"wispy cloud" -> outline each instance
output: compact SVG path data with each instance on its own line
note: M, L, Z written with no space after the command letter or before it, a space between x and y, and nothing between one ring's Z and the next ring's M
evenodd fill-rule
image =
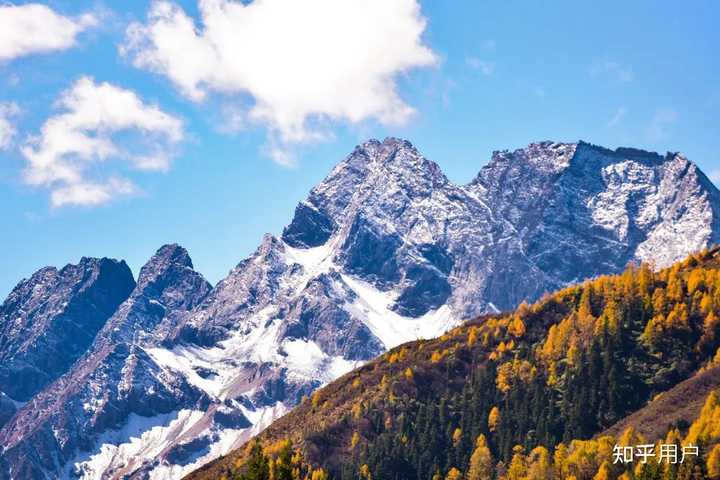
M20 149L27 162L24 177L26 184L46 187L51 191L51 206L76 205L92 206L106 203L118 197L133 194L138 190L130 180L116 175L102 175L110 167L98 168L112 159L123 160L134 170L151 171L166 171L170 165L172 147L183 139L183 128L181 120L164 112L154 105L146 104L132 91L106 83L96 83L92 78L83 77L61 95L55 106L59 112L46 120L39 135L29 138ZM135 143L125 136L122 147L113 140L115 134L139 133L137 151L129 150Z
M156 0L152 5L146 23L133 23L127 30L126 40L120 51L137 67L165 75L189 100L201 102L214 93L232 99L251 98L245 118L234 118L236 124L256 123L268 129L268 152L276 152L275 145L305 142L327 138L327 133L312 128L330 121L356 124L373 119L384 124L401 124L409 120L416 111L399 96L396 77L412 69L437 65L437 56L421 39L427 23L416 0L370 0L363 2L352 0L315 0L304 2L293 0L269 0L245 2L218 0L200 2L200 24L175 3ZM283 155L271 154L272 159L283 165L290 163Z
M589 72L592 77L606 76L623 83L633 81L635 77L634 71L628 67L614 61L602 61L594 64L590 67Z
M658 108L654 113L647 128L646 133L649 140L653 142L663 141L669 137L669 129L678 120L678 114L673 108Z
M613 127L620 123L623 120L627 113L627 111L626 107L622 106L617 109L615 113L609 121L608 120L607 126L609 127Z
M7 102L3 103L0 103L0 150L6 150L12 146L14 138L17 133L17 131L13 123L14 119L18 114L20 110L17 104L13 102Z
M7 5L0 5L0 56L0 62L10 61L16 58L36 53L44 53L72 48L76 43L77 35L83 31L98 24L98 19L96 15L89 13L73 18L63 16L44 5L35 3L16 6L11 4Z
M465 59L467 64L470 68L479 71L484 75L489 76L493 74L495 70L495 63L477 58L478 57L469 57Z

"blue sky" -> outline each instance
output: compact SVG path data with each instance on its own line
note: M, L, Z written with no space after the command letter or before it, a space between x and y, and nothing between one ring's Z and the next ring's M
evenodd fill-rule
M383 51L354 52L345 68L357 78L356 57L364 68L381 59L397 72L388 75L403 106L363 110L383 95L352 104L354 82L338 90L336 104L307 104L304 108L340 108L344 114L308 116L299 138L290 138L295 131L279 124L286 108L278 102L266 121L252 117L253 93L225 84L224 71L211 64L202 99L194 98L172 73L137 61L144 44L122 55L129 42L128 25L148 28L151 1L87 2L58 0L44 3L56 14L83 26L68 46L47 51L0 54L0 99L15 134L0 152L0 216L2 220L0 294L5 295L19 280L45 265L61 266L87 255L127 259L134 272L164 243L175 242L187 247L197 267L213 284L256 248L264 232L278 234L289 221L296 203L359 143L371 137L400 136L411 140L426 156L439 163L450 179L461 184L470 181L494 150L518 148L537 140L575 141L581 139L609 147L630 146L659 151L682 151L712 177L720 177L720 69L718 65L720 5L709 0L680 5L670 2L482 2L476 1L420 2L420 14L428 23L414 44L395 48L396 57ZM110 158L87 165L83 177L106 178L119 172L134 185L132 194L113 196L94 205L51 204L53 185L27 181L28 156L21 150L32 144L37 154L43 125L63 112L57 100L86 76L95 88L105 82L136 95L148 113L160 111L168 122L150 127L154 154L164 148L172 159L163 169L127 168L127 159ZM145 130L112 133L115 146L132 150L146 148ZM396 0L399 8L382 8L382 14L403 16L408 33L419 20L404 10L413 0ZM182 1L172 5L203 29L201 10L196 2ZM299 71L281 78L304 95L313 74ZM299 65L336 65L343 56L317 60L309 50ZM295 163L281 166L271 155L276 148ZM182 123L182 139L172 138L170 118ZM340 26L352 19L333 11ZM295 16L298 29L315 30ZM241 124L230 129L236 108ZM399 114L412 107L414 115ZM262 0L278 5L284 0ZM343 40L328 39L342 47Z

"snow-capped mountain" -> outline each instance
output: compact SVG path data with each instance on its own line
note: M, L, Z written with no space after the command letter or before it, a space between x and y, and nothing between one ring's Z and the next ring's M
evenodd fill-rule
M78 265L68 265L59 271L52 267L42 268L30 278L19 283L0 308L0 426L14 413L15 408L28 400L45 386L67 371L78 358L87 350L94 337L121 303L126 299L136 284L126 263L107 259L82 258Z
M186 251L176 246L164 246L141 271L137 286L102 328L86 353L64 375L26 403L0 432L0 478L177 478L239 445L318 387L387 349L412 339L436 336L463 320L481 313L507 309L572 281L621 270L629 261L646 261L662 267L719 239L720 193L696 166L678 154L659 155L632 149L609 150L587 144L538 143L514 152L497 152L469 185L456 185L404 140L367 141L344 160L297 206L294 217L279 239L268 234L254 254L240 263L212 289L193 268ZM17 314L7 301L0 331ZM12 405L20 399L3 390Z
M161 248L141 270L137 284L128 298L123 302L97 335L88 352L75 363L71 370L26 403L0 433L0 441L3 451L0 461L8 477L21 479L66 477L77 473L89 478L99 478L104 471L97 471L92 463L83 462L83 452L104 451L101 441L115 429L125 429L137 417L143 418L143 426L149 427L158 415L166 421L179 405L194 405L201 409L208 404L202 391L192 387L183 375L159 367L145 351L161 341L163 329L192 308L207 295L212 287L194 270L187 252L178 246L169 245ZM117 475L133 470L133 464L118 466ZM109 475L113 466L108 463L106 471Z

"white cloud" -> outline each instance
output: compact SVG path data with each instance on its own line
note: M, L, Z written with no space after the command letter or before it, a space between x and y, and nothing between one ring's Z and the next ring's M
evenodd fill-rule
M265 148L265 154L277 164L286 167L297 167L297 161L293 153L285 146L274 145L270 145Z
M95 205L107 202L118 196L127 195L137 191L131 181L114 175L102 176L100 164L109 169L108 161L114 159L122 160L133 169L147 171L166 171L170 165L172 148L183 139L183 128L180 120L162 111L157 106L145 104L134 92L106 83L96 83L92 78L82 77L68 90L63 93L55 105L59 112L45 121L40 134L27 140L21 151L27 161L24 177L25 182L31 185L44 186L51 190L51 202L52 206L73 205ZM124 145L137 145L137 152L119 147L112 137L124 133Z
M678 114L674 109L668 108L658 108L653 115L647 129L647 136L649 140L655 142L665 140L669 135L669 129L677 120Z
M623 119L627 113L627 109L625 107L621 106L616 111L612 118L608 121L607 126L609 127L613 127L620 123Z
M94 14L85 14L75 18L71 18L60 15L45 5L39 4L16 5L0 5L0 62L9 61L21 56L67 49L75 45L77 35L88 28L96 25L99 21Z
M634 72L629 68L620 64L620 63L613 61L601 61L603 62L598 62L591 66L589 71L591 76L596 77L606 75L620 82L624 83L633 81L635 77Z
M487 61L474 57L468 57L465 62L472 68L481 72L484 76L489 76L493 74L495 70L495 63Z
M14 103L8 102L6 103L0 103L0 150L4 150L10 148L17 131L12 122L12 120L19 112L19 107Z
M327 133L317 131L316 124L331 121L358 122L374 119L386 124L400 124L409 119L415 111L399 95L395 77L414 68L434 65L437 61L435 54L423 42L421 37L426 24L416 0L365 0L255 0L251 3L228 0L199 0L200 25L176 4L166 1L154 1L146 24L134 23L127 30L126 41L120 50L138 67L167 76L185 96L198 103L214 92L250 101L245 120L268 127L271 142L293 143L325 138ZM247 123L236 118L237 125Z

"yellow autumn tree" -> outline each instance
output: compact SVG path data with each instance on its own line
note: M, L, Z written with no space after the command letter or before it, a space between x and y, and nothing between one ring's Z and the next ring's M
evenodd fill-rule
M361 478L368 480L372 480L372 476L370 472L369 467L367 464L363 464L360 468L360 474Z
M320 470L314 470L311 475L311 480L328 480L328 474L322 469L318 469Z
M388 389L389 385L389 380L386 374L381 377L380 387L382 391L386 391Z
M720 479L720 444L716 444L713 448L708 456L707 461L707 471L709 478L715 480Z
M462 474L457 468L453 467L449 470L449 471L446 477L446 480L461 480L462 478Z
M528 465L527 480L552 480L553 475L551 459L548 450L543 446L538 446L532 450L528 456Z
M674 330L690 330L688 309L686 303L676 303L673 308L668 315L666 321L668 328Z
M460 428L456 428L453 432L452 437L453 446L456 447L458 446L462 439L462 431Z
M656 288L653 293L652 297L653 313L657 315L665 314L668 303L665 293L665 289L661 288Z
M527 475L527 466L524 454L524 448L520 445L516 445L513 449L513 455L507 474L508 480L524 480Z
M679 274L680 264L675 264L671 269L668 277L667 288L667 297L674 302L678 302L682 299L683 295L683 284L681 276Z
M602 464L596 475L593 478L593 480L611 480L611 471L609 462L606 459Z
M704 293L700 302L700 309L704 314L708 314L712 311L714 306L712 296L706 293L705 294Z
M716 392L712 391L708 396L698 418L692 424L685 439L685 443L692 444L707 443L720 437L720 401Z
M593 317L592 306L592 297L593 295L594 285L591 281L584 284L578 308L578 315L584 319Z
M488 427L491 432L495 432L496 429L500 420L500 411L497 406L493 406L488 416Z
M704 270L700 268L696 268L691 271L688 277L687 284L687 288L688 294L692 295L694 293L699 289L704 288L705 278L705 274Z
M319 405L321 400L321 396L320 391L317 391L313 393L312 398L312 406L313 408L317 408Z
M567 351L567 364L571 367L575 367L579 365L581 357L581 351L578 345L578 341L574 338L570 341L570 345Z
M481 434L477 437L475 449L471 457L466 480L484 480L492 478L493 468L493 459L489 448L488 448L485 436Z
M508 333L516 338L520 338L524 336L526 332L526 327L523 321L519 315L513 315L509 323L508 328Z
M478 328L473 326L474 327L471 327L468 334L467 344L470 348L471 347L477 342L478 336Z
M704 331L703 336L708 338L708 342L715 339L715 335L720 325L720 320L716 314L711 310L707 315L704 321L703 329Z
M522 360L515 358L514 360L501 364L498 368L496 376L496 385L498 389L504 393L507 393L515 382L530 383L536 374L536 371L532 364L526 360Z
M351 439L351 442L350 447L353 451L360 441L360 436L358 432L354 432Z
M563 443L561 443L556 446L553 458L553 467L554 477L560 479L564 479L569 476L568 471L567 465L568 451L567 446Z

